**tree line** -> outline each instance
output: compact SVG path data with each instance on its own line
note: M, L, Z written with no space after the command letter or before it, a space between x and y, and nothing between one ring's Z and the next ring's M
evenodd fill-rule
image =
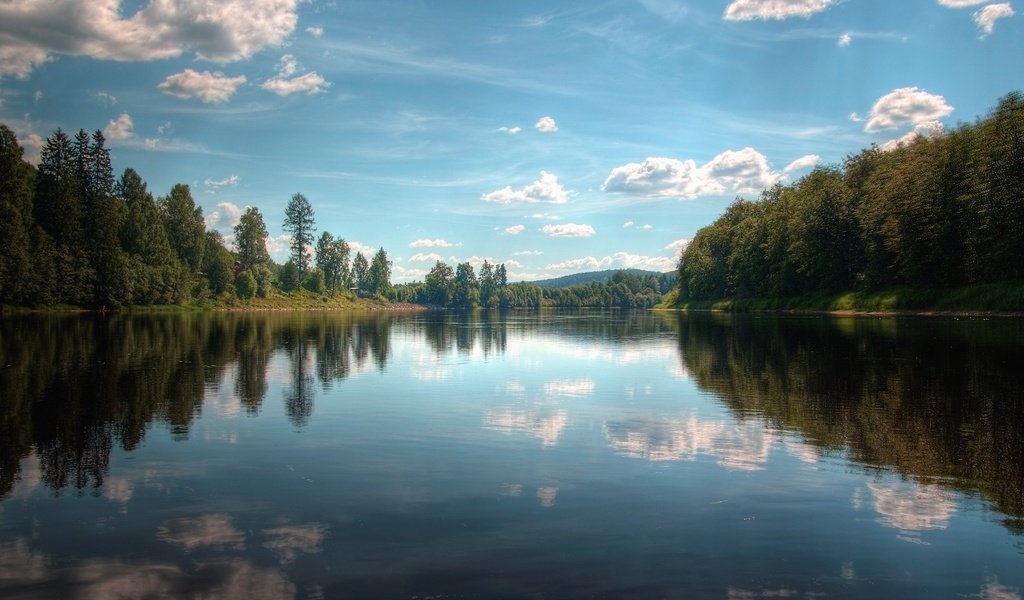
M778 298L811 294L886 290L894 287L945 288L1024 279L1024 96L1017 92L1006 95L988 116L945 133L884 149L874 146L844 160L842 166L819 167L792 185L777 185L764 191L758 201L736 200L714 223L698 231L678 264L679 297L683 300L707 300L729 298Z
M443 308L466 309L473 308L500 309L538 308L544 306L564 308L650 308L659 303L663 294L672 289L674 274L639 274L626 271L616 271L608 280L557 288L544 287L530 282L508 283L506 266L502 263L494 265L485 259L478 275L470 262L459 263L454 270L446 262L438 260L421 282L394 286L393 300Z
M45 140L38 167L26 162L14 132L0 123L0 265L0 305L28 306L65 305L114 308L127 305L178 304L214 299L227 300L269 296L276 291L289 292L303 288L318 293L349 293L356 291L383 297L390 293L391 264L383 247L369 260L359 251L353 258L348 243L324 230L314 245L315 222L312 206L302 194L294 194L287 206L283 228L291 237L291 258L283 265L274 264L267 250L268 230L263 216L257 207L248 207L234 230L234 249L228 249L221 233L206 228L201 208L196 205L188 185L176 183L165 197L154 198L139 174L129 167L116 179L103 133L80 130L73 138L59 129Z

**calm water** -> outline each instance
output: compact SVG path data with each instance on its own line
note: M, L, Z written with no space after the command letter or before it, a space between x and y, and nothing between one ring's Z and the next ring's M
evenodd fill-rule
M494 317L437 315L241 314L3 319L0 325L0 596L6 598L968 598L1020 600L1024 591L1024 323L1018 320L748 318L620 313L553 313Z

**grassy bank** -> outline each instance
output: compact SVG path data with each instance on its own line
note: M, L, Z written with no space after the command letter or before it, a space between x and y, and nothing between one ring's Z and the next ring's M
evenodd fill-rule
M931 312L954 313L1024 313L1024 282L988 284L941 290L929 289L899 288L875 292L851 292L835 295L816 295L786 298L765 298L727 299L707 301L680 300L676 293L669 294L658 308L685 310L713 310L735 312L843 312L890 313L909 312L926 313Z
M264 298L254 298L246 300L227 295L186 304L167 305L126 306L111 309L107 307L106 312L125 312L155 314L179 313L203 311L221 311L322 310L368 311L381 310L400 310L407 311L424 310L422 306L391 302L372 298L361 298L351 294L321 295L302 290L290 293L277 293ZM32 308L20 307L0 307L0 314L47 313L99 312L101 309L86 309L69 305L53 305Z

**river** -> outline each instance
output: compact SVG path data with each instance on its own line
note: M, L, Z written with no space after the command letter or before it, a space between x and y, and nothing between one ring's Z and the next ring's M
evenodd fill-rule
M921 598L1021 599L1024 592L1024 321L1014 319L770 317L634 312L552 312L487 315L312 312L5 317L0 323L0 597L9 598Z

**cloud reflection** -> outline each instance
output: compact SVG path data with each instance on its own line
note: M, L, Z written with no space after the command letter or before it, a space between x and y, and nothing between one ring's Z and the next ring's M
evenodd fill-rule
M563 409L553 409L533 408L528 410L514 409L499 409L489 411L485 416L485 427L507 434L520 433L526 433L540 440L544 447L551 447L557 444L561 435L568 423L568 412Z
M695 460L700 454L715 457L719 465L729 470L742 471L753 471L762 469L778 436L759 421L733 422L699 419L696 414L684 418L651 422L636 420L617 422L607 422L604 427L605 438L615 451L626 456L655 462L689 460Z
M208 514L195 518L180 518L167 521L157 529L157 537L161 540L181 547L187 552L205 546L226 547L238 550L245 550L245 535L232 525L230 516L226 514Z
M867 486L873 497L873 507L879 515L878 523L905 532L916 532L946 529L952 516L957 510L951 493L936 485L922 484L911 481L894 481L890 482L868 481Z
M328 529L327 525L316 523L306 525L296 526L285 526L263 530L263 534L268 539L262 544L265 548L269 549L277 555L282 565L286 565L294 562L300 553L309 554L314 554L322 551L322 545Z

